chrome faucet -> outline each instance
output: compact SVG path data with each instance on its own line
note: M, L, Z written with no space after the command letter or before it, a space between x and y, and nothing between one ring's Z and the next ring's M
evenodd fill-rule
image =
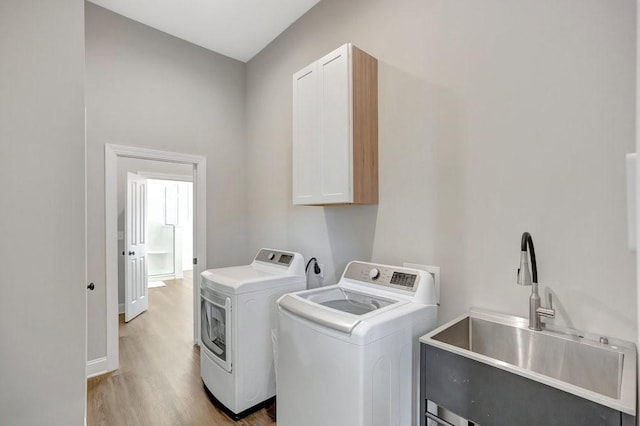
M552 298L549 294L549 308L541 307L540 297L538 293L537 267L533 242L531 235L527 232L522 233L521 246L520 266L517 275L517 284L525 286L532 285L532 291L529 300L529 329L538 331L542 330L542 323L541 318L542 316L551 318L555 317L555 311L552 307ZM532 274L529 269L529 256L527 256L527 248L529 253L532 267Z

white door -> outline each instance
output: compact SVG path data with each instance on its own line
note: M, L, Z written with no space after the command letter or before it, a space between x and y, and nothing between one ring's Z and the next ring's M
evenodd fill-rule
M147 264L147 255L146 251L147 237L147 178L131 173L127 173L127 195L125 205L125 322L129 321L148 309Z

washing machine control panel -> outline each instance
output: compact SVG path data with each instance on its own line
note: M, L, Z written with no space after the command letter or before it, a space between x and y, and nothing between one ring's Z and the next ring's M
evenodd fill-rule
M363 262L352 262L347 267L344 274L345 278L368 283L390 287L407 291L416 291L419 283L419 275L408 269L389 266L372 264Z
M290 253L273 250L265 249L261 249L256 256L254 260L265 262L282 266L289 266L294 258L294 254Z

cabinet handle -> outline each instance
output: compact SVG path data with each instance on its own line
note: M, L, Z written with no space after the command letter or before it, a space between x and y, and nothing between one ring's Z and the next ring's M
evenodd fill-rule
M135 255L135 251L129 251L129 253L128 253L130 256Z
M87 286L87 290L88 289L92 291L94 290L95 286L93 282L92 282Z

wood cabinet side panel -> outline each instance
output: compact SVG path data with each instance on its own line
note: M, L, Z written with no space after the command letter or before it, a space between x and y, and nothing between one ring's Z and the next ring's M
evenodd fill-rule
M353 97L353 204L378 204L378 60L353 45L352 49Z

